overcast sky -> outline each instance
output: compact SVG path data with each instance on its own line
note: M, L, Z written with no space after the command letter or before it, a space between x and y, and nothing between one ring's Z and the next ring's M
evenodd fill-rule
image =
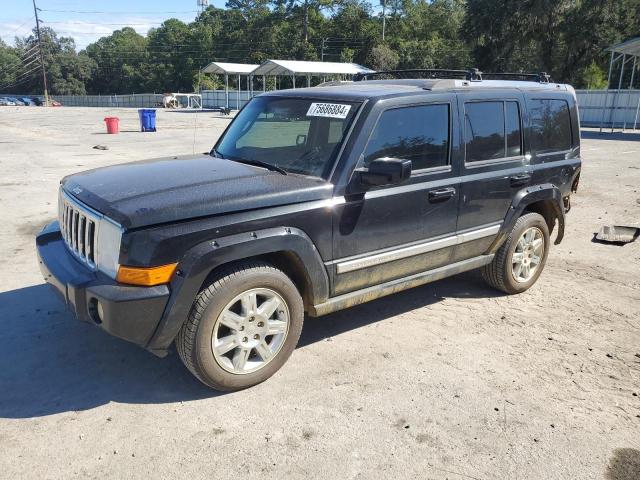
M198 13L197 0L135 0L86 1L68 0L36 0L37 6L42 10L39 14L42 25L50 26L61 36L69 36L75 39L78 51L99 38L125 26L130 26L141 34L145 34L150 28L158 27L161 22L169 18L177 18L186 22L192 21ZM0 36L5 43L13 44L15 36L28 35L35 26L32 0L2 0L3 5L0 9ZM208 0L211 5L223 7L226 0Z

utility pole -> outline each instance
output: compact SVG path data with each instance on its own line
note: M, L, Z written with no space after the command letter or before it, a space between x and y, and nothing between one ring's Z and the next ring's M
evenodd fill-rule
M386 0L381 0L383 11L382 9L383 17L382 33L382 37L383 43L385 39L386 21Z
M47 85L46 72L42 45L39 25L38 10L35 0L33 0L33 4L36 23L36 29L38 45L42 70L43 77L44 97L45 100L44 103L45 106L49 106L48 92Z

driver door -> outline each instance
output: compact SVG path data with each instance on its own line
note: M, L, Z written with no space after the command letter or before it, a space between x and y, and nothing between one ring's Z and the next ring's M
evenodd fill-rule
M356 142L355 146L364 144L357 167L364 168L375 158L389 157L412 160L412 174L410 179L402 184L385 186L369 189L365 193L345 195L345 204L337 205L334 211L334 260L331 264L333 271L333 295L338 295L449 264L452 257L457 220L459 197L458 171L459 139L458 129L452 127L458 123L455 94L429 95L428 102L409 97L392 106L379 108L378 112L372 111L369 117L374 125L361 131L371 133L364 142Z

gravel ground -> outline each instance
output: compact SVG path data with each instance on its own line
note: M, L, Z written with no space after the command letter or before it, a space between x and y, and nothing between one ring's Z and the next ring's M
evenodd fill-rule
M0 240L3 256L0 283L0 478L222 478L227 477L270 478L583 479L638 480L640 469L640 240L623 247L592 243L593 234L604 224L640 225L640 134L599 135L594 131L583 131L583 172L579 193L575 195L564 242L551 250L545 272L532 290L517 296L504 296L486 287L475 271L318 319L307 319L299 347L284 368L269 381L245 391L223 395L208 390L188 373L175 354L162 359L74 320L41 279L35 256L34 235L55 213L58 180L64 175L89 168L145 158L207 150L229 121L214 113L159 112L157 133L138 134L136 110L5 107L0 109ZM116 136L105 135L104 116L120 116L122 133Z

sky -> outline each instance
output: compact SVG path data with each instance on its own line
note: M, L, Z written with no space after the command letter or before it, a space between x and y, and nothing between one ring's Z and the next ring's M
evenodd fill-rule
M192 21L198 13L197 0L113 0L92 1L64 0L36 0L42 25L52 27L60 36L73 37L78 51L99 38L125 26L130 26L141 34L145 34L151 28L158 27L161 22L169 18L177 18L186 22ZM0 36L4 42L13 45L15 36L29 35L35 24L32 0L0 0ZM224 7L225 0L209 0L209 4L218 7Z

